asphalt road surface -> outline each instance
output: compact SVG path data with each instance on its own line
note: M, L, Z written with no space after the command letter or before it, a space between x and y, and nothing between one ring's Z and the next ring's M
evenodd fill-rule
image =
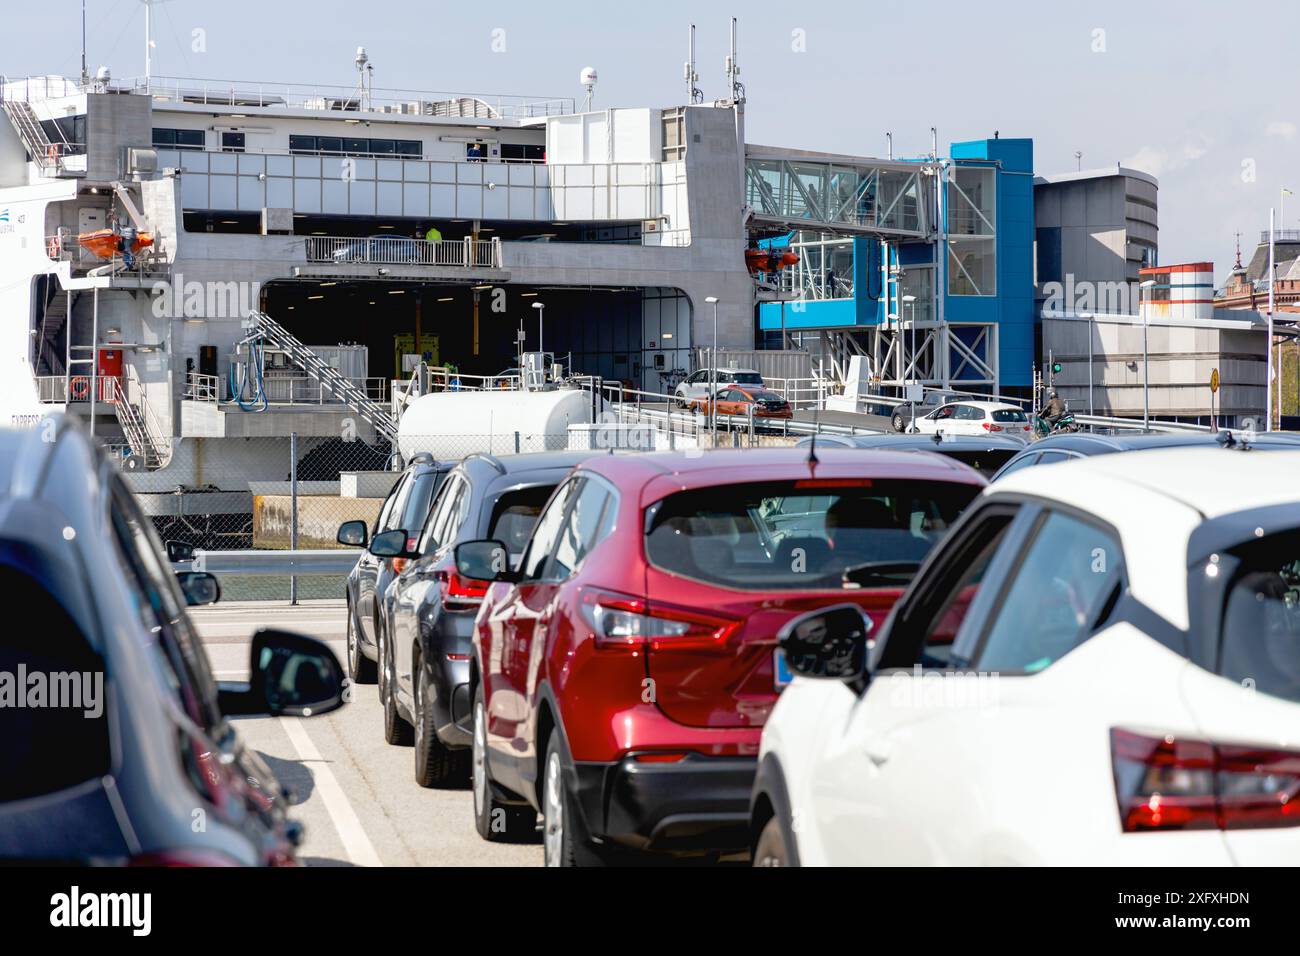
M236 725L246 744L261 753L283 784L295 792L294 816L305 824L306 836L298 855L305 865L482 866L541 865L540 833L528 844L502 844L483 842L474 829L470 789L428 790L415 784L412 748L387 745L382 737L382 714L375 685L354 686L352 701L334 713L314 718L240 718ZM311 601L295 608L276 601L220 604L191 610L218 679L243 679L248 673L248 643L255 628L269 625L326 639L342 662L345 658L345 613L343 601Z

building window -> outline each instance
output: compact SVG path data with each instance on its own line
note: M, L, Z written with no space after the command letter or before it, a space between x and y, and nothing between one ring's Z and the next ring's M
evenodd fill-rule
M958 166L951 170L947 186L948 266L948 295L996 296L996 170L990 167Z
M1061 227L1041 227L1036 229L1035 243L1036 249L1036 283L1063 282L1061 254Z
M788 251L799 255L799 262L776 273L782 291L792 292L805 300L848 299L854 296L854 263L853 240L814 232L800 232L789 244ZM782 252L787 250L776 246L773 251Z
M685 108L664 109L661 120L662 130L662 157L665 162L677 161L685 158L686 144L684 129Z
M933 297L934 269L930 266L908 266L899 272L897 295L897 308L903 321L922 323L931 321L934 317L934 301ZM909 295L914 296L916 301L910 303L904 302L904 297Z
M224 152L245 152L245 134L241 132L223 132L221 135L221 150Z
M154 147L181 150L202 150L205 145L205 132L201 130L154 128L152 134Z

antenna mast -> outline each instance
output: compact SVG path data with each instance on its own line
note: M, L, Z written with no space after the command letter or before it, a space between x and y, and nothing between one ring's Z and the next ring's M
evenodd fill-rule
M745 90L743 85L739 80L740 69L738 65L737 42L737 18L733 17L731 21L731 51L725 62L725 71L732 102L736 104L743 104L745 100Z
M688 59L685 65L684 76L687 86L689 104L697 104L703 101L703 93L698 87L699 76L696 71L695 40L695 25L691 24L689 30Z

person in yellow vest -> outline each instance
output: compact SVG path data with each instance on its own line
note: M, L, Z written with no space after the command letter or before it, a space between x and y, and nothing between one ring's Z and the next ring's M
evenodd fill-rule
M435 226L431 225L424 236L425 241L432 242L440 242L443 238L441 233Z

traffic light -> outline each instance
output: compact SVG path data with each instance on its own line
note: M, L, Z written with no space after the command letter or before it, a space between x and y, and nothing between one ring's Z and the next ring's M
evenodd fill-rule
M1052 374L1060 374L1062 370L1063 366L1060 362L1054 362L1052 366Z

